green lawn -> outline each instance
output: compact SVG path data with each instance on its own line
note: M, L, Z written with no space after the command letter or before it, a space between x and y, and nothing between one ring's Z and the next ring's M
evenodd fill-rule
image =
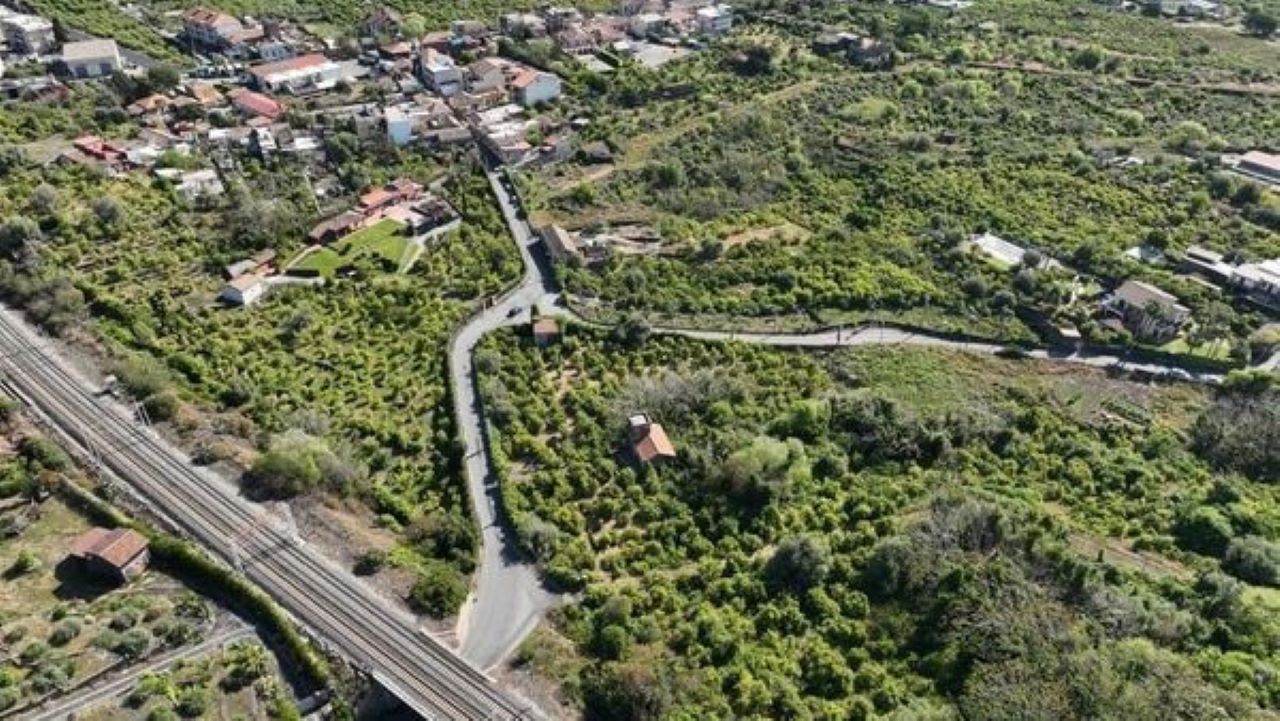
M353 259L359 255L368 253L385 259L398 267L409 245L409 240L401 234L404 224L388 219L345 237L336 244L335 249L342 256Z
M294 263L289 267L300 269L313 270L325 277L331 277L343 261L343 256L328 247L322 247L317 250L308 252L303 258Z
M385 260L399 271L410 245L409 239L401 234L402 224L393 220L384 220L372 226L346 236L333 245L303 252L306 254L289 266L297 269L314 270L324 277L332 277L339 267L350 264L358 258L366 255Z
M1230 344L1223 339L1219 339L1195 346L1191 345L1184 337L1178 337L1159 348L1165 352L1197 356L1217 360L1226 360L1230 358Z

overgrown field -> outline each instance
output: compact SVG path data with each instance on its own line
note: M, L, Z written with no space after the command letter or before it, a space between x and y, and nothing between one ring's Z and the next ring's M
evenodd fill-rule
M846 11L818 6L785 19L769 14L769 30L752 28L719 48L655 72L624 68L599 95L586 90L575 111L593 117L587 134L615 148L615 162L526 173L523 186L536 220L588 231L639 222L657 228L663 242L655 255L614 254L602 268L564 268L567 289L611 309L684 316L713 313L759 318L806 312L828 322L855 314L918 314L927 307L931 325L1016 337L1025 332L1006 322L1012 306L1047 297L955 249L968 234L989 231L1058 258L1074 270L1108 280L1138 275L1168 288L1203 315L1228 315L1231 335L1243 337L1262 320L1245 306L1219 313L1220 298L1183 278L1126 260L1122 251L1144 243L1176 252L1196 243L1251 259L1280 256L1280 202L1220 170L1219 155L1269 145L1280 131L1274 71L1280 60L1275 44L1232 34L1193 53L1177 43L1120 51L1127 37L1196 37L1199 32L1162 20L1061 3L1007 2L948 19L937 13L855 5ZM812 54L808 47L821 22L849 29L872 29L895 42L902 58L894 70L866 73ZM1234 91L1228 84L1265 83L1269 94ZM1145 162L1136 168L1116 165L1130 154ZM1087 326L1087 307L1066 312ZM777 229L803 228L800 237ZM1183 72L1157 72L1173 64Z
M1273 605L1250 590L1277 584L1277 488L1266 481L1275 452L1262 451L1280 430L1273 406L1225 439L1214 430L1217 413L1242 413L1258 392L1213 394L1186 385L1150 386L1052 365L915 350L804 353L633 336L629 342L572 327L563 343L544 350L513 334L492 337L478 354L485 398L502 450L506 503L524 544L552 580L584 595L527 645L517 660L560 680L564 696L595 718L868 718L877 713L896 718L1099 718L1116 712L1132 718L1260 718L1280 702L1274 669L1280 634ZM665 426L679 457L654 468L633 465L625 441L626 417L643 411Z

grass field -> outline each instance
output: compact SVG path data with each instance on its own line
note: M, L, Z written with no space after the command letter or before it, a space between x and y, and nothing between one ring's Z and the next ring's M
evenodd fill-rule
M382 266L400 272L411 241L402 234L403 224L388 219L344 237L332 246L304 250L300 258L292 262L288 267L318 272L322 277L331 278L341 268L355 264L361 258L369 258L379 262Z

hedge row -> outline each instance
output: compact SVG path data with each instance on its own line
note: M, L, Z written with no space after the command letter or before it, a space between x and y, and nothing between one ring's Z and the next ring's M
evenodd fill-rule
M61 488L69 503L102 525L129 528L145 535L149 540L152 559L159 566L190 583L202 586L238 608L256 622L276 634L294 661L318 687L328 686L332 679L331 671L325 658L306 640L280 607L263 591L226 567L219 564L193 544L166 534L149 525L130 518L108 503L64 477Z

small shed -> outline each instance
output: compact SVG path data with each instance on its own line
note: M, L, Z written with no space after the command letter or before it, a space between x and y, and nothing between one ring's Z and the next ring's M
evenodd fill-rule
M535 344L539 347L546 347L558 341L560 337L560 329L558 323L554 318L544 317L534 321L532 325L532 336Z
M654 422L645 414L638 414L628 418L629 434L633 453L637 461L643 464L650 464L664 460L676 458L676 453L674 447L661 424Z
M83 566L85 570L96 575L121 583L129 582L145 570L149 561L149 543L146 537L131 529L110 529L95 527L82 534L73 541L69 556Z

